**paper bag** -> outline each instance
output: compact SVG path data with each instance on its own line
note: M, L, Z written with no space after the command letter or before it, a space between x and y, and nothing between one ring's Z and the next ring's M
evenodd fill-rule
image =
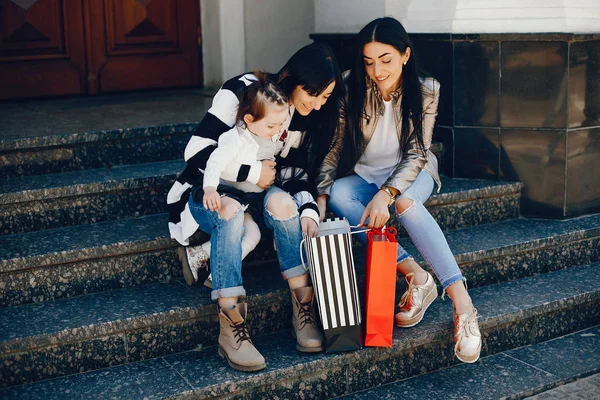
M361 348L362 342L361 314L351 242L350 225L346 219L337 218L332 220L326 220L320 224L318 236L314 238L306 238L305 245L308 264L320 317L326 340L325 347L327 352L347 351Z
M396 282L396 262L397 252L396 229L383 227L382 229L373 229L367 233L366 274L366 325L365 346L378 347L391 347L394 322L395 290Z

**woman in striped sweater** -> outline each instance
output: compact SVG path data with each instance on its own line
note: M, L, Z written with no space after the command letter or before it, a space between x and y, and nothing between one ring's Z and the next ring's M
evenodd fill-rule
M323 338L315 323L312 287L309 286L308 274L300 259L299 248L303 235L316 236L319 218L315 200L316 188L314 184L321 163L328 152L339 120L339 107L344 89L336 59L328 46L316 42L297 51L277 74L268 74L271 81L277 82L289 100L290 117L286 121L282 137L285 142L275 162L271 160L257 161L254 165L232 164L220 175L223 179L240 182L246 181L267 189L264 204L264 223L273 233L282 275L290 287L293 306L293 326L299 352L323 351ZM200 198L198 202L190 194L194 186L202 186L204 170L209 156L215 149L220 135L233 127L241 95L256 78L253 74L245 74L227 81L216 94L211 107L187 145L185 152L186 167L169 192L167 201L170 211L169 229L172 237L186 247L190 238L199 228L211 235L210 263L213 283L211 298L218 301L220 322L219 352L233 368L246 371L255 371L265 367L264 359L252 344L245 324L247 304L238 302L238 297L246 295L242 283L241 266L243 255L244 209L238 201L226 201L218 212L205 209Z

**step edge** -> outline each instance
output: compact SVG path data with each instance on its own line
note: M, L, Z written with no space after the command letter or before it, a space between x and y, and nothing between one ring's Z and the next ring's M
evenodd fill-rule
M130 331L125 329L110 328L113 324L120 328L132 323L135 327L132 331L164 325L164 322L155 322L156 319L164 315L168 316L167 320L171 323L176 323L208 316L216 317L217 313L213 302L194 306L189 306L158 312L150 313L145 315L117 320L106 321L98 324L18 338L0 341L0 354L18 354L35 349L55 345L54 339L75 335L73 340L68 342L80 342L93 339L99 335L84 336L91 329L102 330L116 334ZM483 315L480 319L480 327L484 328L491 324L505 324L507 317L523 315L525 313L536 312L540 310L546 310L550 312L558 310L568 301L569 306L579 305L600 298L600 289L586 290L576 294L563 295L561 299L530 305L525 308L487 317ZM442 327L447 328L447 321L436 321L417 337L408 339L408 342L419 341L427 334L433 331L438 332ZM286 293L287 289L279 289L268 293L252 295L249 299L256 298L275 297L281 293ZM44 342L32 348L17 350L19 346L35 340ZM406 340L395 340L393 347L397 347ZM186 315L190 312L195 313L198 317L189 319ZM513 282L504 282L495 285L503 287ZM595 263L584 267L589 267L600 264ZM551 274L564 270L560 270L547 273Z
M39 148L60 147L84 143L110 141L126 139L132 139L140 137L156 137L174 134L188 134L194 132L201 121L190 122L160 125L155 125L136 127L95 131L85 132L81 132L53 135L37 136L25 138L20 138L0 140L0 151L10 151L33 150Z

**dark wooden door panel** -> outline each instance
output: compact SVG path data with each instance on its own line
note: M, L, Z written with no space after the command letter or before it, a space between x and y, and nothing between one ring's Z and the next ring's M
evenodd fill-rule
M85 54L83 37L82 0L0 0L0 99L16 98L84 93L86 89L85 72Z
M198 35L199 19L199 2L195 0L86 0L89 8L87 23L89 34L88 46L91 50L88 66L92 80L89 87L90 93L153 88L198 85L200 81Z

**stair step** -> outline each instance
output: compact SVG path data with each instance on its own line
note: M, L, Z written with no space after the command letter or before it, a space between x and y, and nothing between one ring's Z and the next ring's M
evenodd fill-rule
M187 141L212 103L212 93L195 89L97 96L93 98L57 99L0 105L0 113L9 107L0 127L0 163L4 177L47 174L94 168L102 168L118 165L142 163L181 158Z
M294 341L287 331L255 338L254 342L268 362L265 370L251 374L234 371L217 354L215 346L77 375L5 389L1 394L8 399L20 396L69 399L101 394L124 398L141 398L145 396L177 398L226 396L230 398L328 398L351 393L455 365L459 362L453 358L452 323L452 306L450 302L433 302L422 322L414 328L404 329L395 328L392 348L371 348L345 353L305 355L296 351ZM596 263L474 289L470 293L482 316L479 320L484 342L482 356L488 356L519 347L541 342L597 325L600 321L600 282L597 278L600 264ZM105 355L98 346L88 350L75 345L70 351L59 351L55 344L68 334L62 333L49 343L56 348L53 356L18 351L3 341L1 354L6 354L1 364L2 382L9 385L61 374L55 365L71 363L73 370L61 373L85 372L90 366L75 364L74 360L82 355L102 359ZM100 329L96 340L108 340L99 325L93 326L94 321L107 321L101 315L89 317L90 325L73 331L71 336L80 335L86 330ZM249 297L250 313L257 313L256 297ZM468 367L473 369L492 364L487 359ZM510 357L526 360L527 350L520 356L517 351ZM119 330L118 324L103 323L110 329ZM121 357L126 358L126 344L121 344ZM532 357L543 370L543 361ZM139 342L130 342L130 348L137 348ZM138 336L144 340L153 341L153 337ZM156 345L164 346L158 338ZM136 357L130 357L127 361L132 362ZM217 325L213 317L210 324ZM129 314L136 312L129 307ZM40 347L49 345L38 342ZM12 321L3 317L0 321ZM112 353L118 353L114 345Z
M470 287L480 286L542 273L575 265L582 265L600 260L600 213L566 220L550 220L518 219L492 224L481 225L469 228L451 231L444 233L449 245ZM402 239L398 242L423 266L427 264L414 245L409 239Z
M108 168L15 178L0 181L0 235L7 235L103 221L128 217L161 213L166 211L166 195L177 175L183 170L185 163L179 159L152 163L122 166Z
M11 306L31 302L39 302L155 282L164 282L181 277L181 266L176 254L177 243L169 238L166 214L151 216L0 237L0 306ZM568 220L533 220L519 219L446 232L446 238L471 287L523 277L573 265L581 265L600 260L600 214ZM275 259L270 242L264 242L249 256L248 261L260 262ZM408 238L399 243L412 254L421 265L426 265ZM359 260L364 251L357 248L355 253Z
M30 176L0 180L0 236L90 223L141 215L157 214L166 211L166 195L176 177L186 165L181 159L158 162L36 176ZM429 202L433 214L440 222L442 229L452 229L518 217L521 183L509 182L443 178L442 193L433 195Z
M518 220L502 222L490 227L478 227L449 232L447 237L472 288L486 283L515 279L568 266L589 263L600 259L600 214L568 221L538 221ZM61 251L55 251L56 263L65 263L57 268L42 268L6 273L20 263L19 268L26 268L26 258L12 257L12 263L3 262L2 281L6 295L5 303L13 304L23 297L35 295L49 299L55 296L76 295L78 290L98 290L98 271L107 276L105 285L128 286L136 283L123 278L131 270L150 281L155 276L177 273L180 268L169 239L155 237L160 228L152 229L158 221L154 216L127 221L126 229L144 239L124 244L118 239L91 234L75 236L93 238L99 242L87 251L71 251L63 246ZM67 299L0 309L0 320L7 321L3 331L8 335L24 335L22 312L31 317L47 314L53 318L57 310L65 309L68 316L78 322L72 310L79 310L84 316L109 313L100 320L110 324L121 322L122 315L103 305L111 303L126 304L134 309L147 310L146 314L139 316L128 316L125 324L130 331L147 326L147 336L162 335L171 329L182 332L206 331L206 319L216 318L216 311L209 298L209 289L199 286L190 288L174 282L170 284L155 284ZM269 310L275 309L286 310L290 303L287 294L276 288L282 283L276 266L266 264L245 272L247 289L256 295L255 304L260 304L258 315L263 316L257 321L258 333L273 333L273 326L283 326ZM198 344L207 345L213 344L216 336L210 335L200 337L192 343L185 339L187 333L166 339L166 348L158 348L149 343L139 343L135 351L143 353L157 351L168 354L170 346L186 350ZM167 309L146 309L146 296L157 296L156 300L168 305ZM34 331L32 335L68 337L68 333L59 334L57 326L52 325L45 331ZM356 250L356 259L359 276L364 270L364 252ZM82 330L83 337L77 340L88 346L93 345L96 335L91 336ZM201 316L188 310L201 304L209 307L207 313ZM165 318L170 322L157 326L143 322L150 315L150 321ZM148 257L163 257L171 262L156 263L147 265ZM115 261L93 260L103 252L113 257ZM54 341L58 348L68 348L70 344L47 338L45 344ZM76 330L87 323L76 324L65 328ZM120 359L107 361L107 366L127 360ZM105 226L96 232L115 232ZM151 248L163 248L147 254L149 242ZM183 307L183 311L173 312L170 307ZM170 298L174 303L164 303L163 296ZM42 354L57 350L41 348ZM111 334L107 337L117 341L117 334ZM69 245L78 246L76 242L66 241ZM190 295L196 303L188 304ZM34 329L42 329L43 325L37 324ZM477 242L467 239L478 236ZM21 336L7 338L12 341ZM534 223L528 230L528 222Z
M372 389L341 397L346 400L371 399L389 399L400 398L408 400L430 398L492 399L505 398L523 398L600 371L600 325L552 340L520 348L483 358L475 365L464 364ZM593 397L575 397L592 399Z

